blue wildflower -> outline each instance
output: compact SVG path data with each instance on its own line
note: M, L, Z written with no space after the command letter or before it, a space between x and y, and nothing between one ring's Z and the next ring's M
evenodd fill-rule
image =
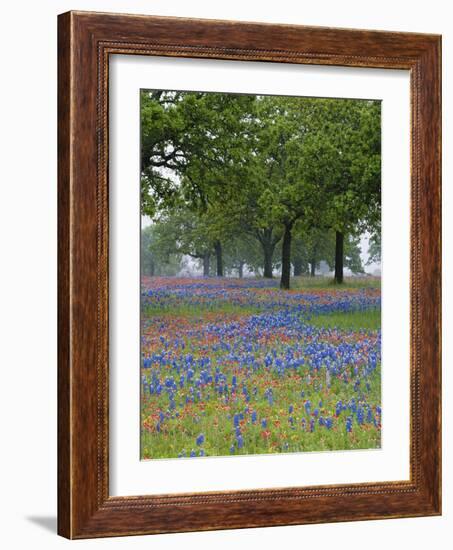
M346 430L349 434L352 430L352 419L349 415L346 420Z

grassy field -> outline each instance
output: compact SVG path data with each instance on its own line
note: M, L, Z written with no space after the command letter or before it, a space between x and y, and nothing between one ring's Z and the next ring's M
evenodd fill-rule
M146 459L376 448L380 446L381 414L380 337L380 280L375 278L350 278L340 287L323 278L297 278L290 292L279 291L276 282L256 279L201 279L154 278L142 280L141 457Z
M376 308L363 311L357 311L341 313L333 313L318 315L313 317L308 321L311 325L322 328L333 328L348 331L353 331L357 332L364 331L376 331L380 330L381 322L381 310Z
M343 289L355 290L364 289L381 289L381 278L379 277L368 276L360 277L345 277L342 285L337 285L332 277L325 277L319 276L313 277L302 276L292 278L292 287L298 289L331 289L331 290L340 288Z

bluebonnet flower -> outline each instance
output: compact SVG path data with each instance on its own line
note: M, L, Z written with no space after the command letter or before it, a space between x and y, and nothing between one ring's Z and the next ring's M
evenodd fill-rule
M357 420L359 425L362 425L364 422L364 411L362 406L359 406L357 410Z
M352 430L352 419L349 415L346 420L346 430L349 434Z
M213 454L218 450L211 448L211 421L214 413L220 423L227 416L233 427L232 454L238 453L238 437L242 438L241 449L245 449L246 433L241 427L245 423L261 426L257 443L265 445L270 433L280 439L274 450L282 449L289 430L300 424L304 439L310 439L309 431L337 428L336 420L344 414L346 432L358 430L366 423L375 430L380 430L381 410L371 399L370 392L376 378L374 372L381 360L379 331L361 331L359 337L351 333L340 334L338 329L318 328L306 322L317 315L335 312L362 311L380 306L379 293L370 291L323 293L304 291L287 294L273 291L266 293L250 292L250 288L275 288L275 281L239 281L235 279L207 279L167 280L159 282L156 277L151 288L142 288L142 303L163 312L176 305L196 307L212 303L216 307L230 301L236 307L256 307L260 313L224 321L221 316L206 319L206 323L185 322L178 326L178 318L170 319L176 328L163 318L144 319L145 329L142 334L142 396L144 407L144 428L161 441L163 433L183 431L185 423L190 422L196 431L191 435L184 433L187 453L175 451L178 456L188 456L194 442L197 456L204 452L204 442L197 442L201 434L208 440ZM290 394L280 390L280 384L286 387L286 376L292 376ZM303 446L300 438L289 444L292 451ZM341 393L328 391L329 380ZM324 387L326 398L316 392ZM157 419L152 413L157 407ZM204 417L209 422L200 424ZM280 334L289 337L280 340ZM304 406L301 412L298 403Z
M205 438L204 434L200 434L196 439L196 444L199 446L203 444L205 440Z
M269 404L272 405L273 405L273 393L272 388L269 388L265 390L264 395L267 399Z

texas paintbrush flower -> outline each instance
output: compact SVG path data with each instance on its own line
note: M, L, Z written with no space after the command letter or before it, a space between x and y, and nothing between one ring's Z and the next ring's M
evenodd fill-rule
M367 448L379 448L381 425L380 383L381 338L380 330L346 329L322 325L333 315L344 315L354 312L380 311L380 295L378 289L340 290L334 287L326 290L280 291L275 280L244 279L176 278L153 277L142 280L142 330L141 345L142 361L141 378L142 458L190 457Z

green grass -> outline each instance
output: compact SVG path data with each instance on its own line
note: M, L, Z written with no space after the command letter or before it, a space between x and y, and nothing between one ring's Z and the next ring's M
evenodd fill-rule
M206 437L202 447L207 456L230 456L230 447L236 441L233 416L248 407L257 414L257 421L252 423L250 413L246 414L241 430L244 441L244 448L234 447L234 453L239 455L380 448L380 427L369 423L360 426L353 414L353 430L348 434L345 426L346 418L352 413L343 410L338 418L333 416L337 401L348 402L353 396L364 400L375 410L376 405L381 403L381 370L380 365L354 390L354 365L349 365L347 384L342 378L332 377L328 390L325 370L312 372L307 366L300 367L296 373L290 371L282 377L262 367L244 376L236 396L227 401L216 392L214 386L202 389L202 397L186 405L186 398L191 396L189 387L180 388L177 393L176 409L162 424L158 433L155 429L157 422L157 411L168 411L169 399L164 390L160 395L143 393L141 403L142 426L141 443L141 457L159 459L189 455L192 450L200 452L195 440L201 433ZM183 304L172 301L154 306L144 306L142 314L145 319L163 318L162 324L174 318L189 318L193 323L209 314L224 316L251 315L262 312L264 308L219 300ZM371 309L364 311L335 313L315 315L307 322L316 327L356 332L379 330L381 323L381 309ZM313 278L301 277L292 280L292 289L380 289L380 278L347 278L344 285L335 285L330 278L319 277ZM308 428L312 416L305 411L304 404L308 398L313 405L312 410L319 408L319 415L333 418L333 428L329 430L316 424L312 433ZM196 338L185 338L185 353L198 357L203 346ZM270 405L263 392L269 387L273 388L274 404ZM241 390L244 383L247 387L252 401L246 404ZM274 340L268 345L280 352L287 345ZM222 350L209 354L214 365L222 355ZM142 375L150 380L152 370L142 369ZM267 429L261 427L262 418L267 420ZM173 376L172 366L168 366L168 374ZM229 367L225 365L224 370L230 376ZM234 373L239 375L241 371L236 366ZM255 387L259 390L255 396L252 391ZM288 413L290 405L294 412ZM302 429L302 418L306 422ZM160 373L165 377L165 369ZM323 338L328 338L325 332Z
M334 313L314 316L308 321L311 325L322 328L337 328L343 330L353 331L368 330L379 330L381 326L381 309L369 309L371 310L362 311Z
M351 290L362 289L381 289L381 277L345 277L343 284L338 284L330 277L317 276L313 277L302 276L300 277L295 277L291 279L291 289L306 289L321 290L326 289L330 290L337 289Z
M315 389L315 381L319 382L324 381L324 375L313 376L310 383L305 382L308 369L297 376L286 376L274 390L275 406L270 406L264 397L256 399L251 407L258 414L258 423L251 424L249 419L242 429L245 444L243 450L236 449L234 454L239 455L359 449L380 448L380 430L369 424L364 428L359 426L354 417L352 434L345 431L345 420L350 412L342 412L339 418L334 418L334 427L331 431L317 425L313 433L301 430L301 418L305 418L308 427L311 416L307 414L304 408L305 399L310 399L315 409L322 400L321 415L331 414L336 402L340 399L346 401L351 398L351 388L339 379L333 378L330 391ZM202 432L206 438L203 448L208 456L229 456L231 443L235 439L232 418L235 412L243 411L245 404L241 397L226 407L219 409L217 396L212 395L210 400L204 402L204 409L184 415L177 422L167 421L163 424L161 434L151 433L143 429L141 439L141 457L154 459L174 457L183 450L188 455L192 449L198 451L195 439ZM370 386L369 392L361 385L369 403L381 403L380 365L368 379ZM146 418L148 411L159 409L166 410L168 400L164 395L143 401L142 418ZM265 440L260 422L262 418L267 418L270 435ZM258 373L249 379L249 386L260 385L260 374ZM291 404L295 408L291 416L288 412L288 408ZM289 425L289 416L294 417L294 426ZM302 387L305 391L305 398L301 398L300 393Z
M259 313L263 310L259 308L246 305L241 305L225 302L221 303L217 302L208 302L205 304L171 304L164 306L159 306L155 307L149 305L142 308L142 314L144 318L165 317L183 317L192 319L202 317L207 313L216 313L228 315L233 315L237 314L244 315L251 315Z

